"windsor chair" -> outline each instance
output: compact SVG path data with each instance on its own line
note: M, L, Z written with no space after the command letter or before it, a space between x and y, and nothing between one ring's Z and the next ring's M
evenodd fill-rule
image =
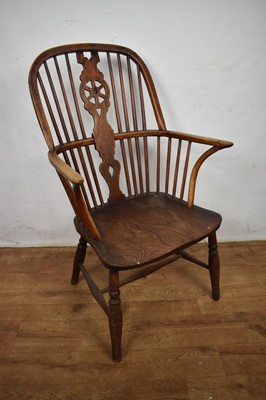
M177 259L183 258L209 270L213 300L219 300L219 260L217 248L216 232L221 223L221 215L195 205L194 200L197 176L202 163L211 155L220 150L232 146L231 142L171 131L167 130L153 81L147 67L139 56L129 48L106 44L72 44L50 49L39 55L32 65L29 76L30 93L38 120L49 149L49 160L56 170L75 213L74 224L80 238L76 251L73 265L72 284L78 283L81 270L92 294L108 317L112 348L113 361L121 361L122 314L119 287L149 274ZM100 289L84 266L87 242L95 250L101 262L109 271L109 281L106 288ZM184 249L208 237L209 258L207 264L192 256ZM134 269L130 276L120 280L118 276L128 269ZM109 291L109 303L104 295Z

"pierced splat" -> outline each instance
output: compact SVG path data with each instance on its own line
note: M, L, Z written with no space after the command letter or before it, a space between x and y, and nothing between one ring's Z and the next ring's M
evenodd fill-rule
M80 94L83 101L85 109L93 116L94 122L94 127L93 134L97 151L102 159L102 163L100 165L100 171L107 183L110 191L109 195L108 202L112 202L121 199L125 197L119 187L120 165L119 161L114 158L115 154L115 147L114 132L107 119L107 113L110 106L110 91L103 74L98 68L97 65L100 60L97 52L91 52L91 59L86 58L81 52L77 54L77 61L83 65L83 70L80 76L81 83L80 86Z

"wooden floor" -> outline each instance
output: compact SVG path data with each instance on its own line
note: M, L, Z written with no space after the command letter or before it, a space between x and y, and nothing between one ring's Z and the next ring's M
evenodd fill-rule
M108 325L104 314L89 292L83 278L77 286L70 285L71 267L74 248L46 248L0 249L1 302L0 307L0 399L77 400L81 399L92 400L108 399L117 400L145 399L222 400L266 400L265 316L266 312L266 242L246 242L248 243L220 244L219 248L222 267L221 298L219 302L212 301L210 296L208 272L183 260L178 261L146 278L121 288L124 315L123 360L118 364L111 362ZM90 251L85 264L99 283L105 286L107 273ZM194 247L193 254L204 258L206 245L201 244Z

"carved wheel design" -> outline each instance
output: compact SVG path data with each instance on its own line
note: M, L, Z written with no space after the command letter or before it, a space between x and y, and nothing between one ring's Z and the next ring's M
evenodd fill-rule
M102 108L103 103L108 99L108 92L105 84L99 81L93 80L89 81L88 81L84 87L84 91L87 101L87 102L91 103L90 105L95 107L96 108Z

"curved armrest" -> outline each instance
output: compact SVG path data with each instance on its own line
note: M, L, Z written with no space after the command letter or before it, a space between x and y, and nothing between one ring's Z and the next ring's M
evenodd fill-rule
M59 157L58 156L55 151L47 153L51 163L55 168L59 174L61 180L66 191L75 213L78 218L88 229L95 240L99 240L101 237L99 232L94 222L88 209L85 204L84 199L82 195L81 186L84 181L81 175L74 170Z
M222 140L208 137L200 136L192 134L185 133L172 131L169 131L170 136L173 137L183 140L188 140L186 141L197 143L204 144L221 148L227 148L233 146L233 143L229 141Z
M54 152L48 152L48 155L50 163L54 166L58 173L62 175L63 176L74 185L78 185L82 184L84 180L82 176L74 170L67 164Z
M215 153L220 150L233 146L233 142L222 140L190 134L180 132L168 131L169 137L170 137L186 141L190 143L197 143L209 146L212 146L202 154L195 163L192 169L190 176L189 188L188 193L188 207L192 207L194 203L194 199L197 179L198 173L201 166L206 159L211 155Z

